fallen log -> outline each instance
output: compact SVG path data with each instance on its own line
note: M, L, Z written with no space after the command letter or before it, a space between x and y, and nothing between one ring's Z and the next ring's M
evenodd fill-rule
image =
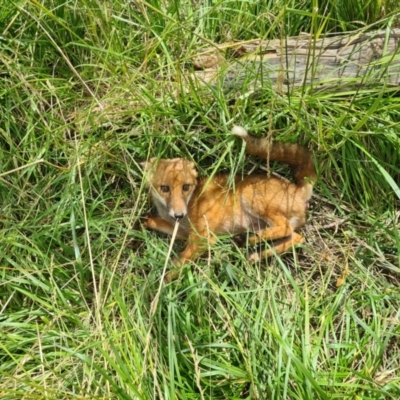
M374 31L372 32L361 32L318 38L308 35L281 39L223 43L206 49L193 58L194 71L190 76L201 85L211 85L220 84L225 89L240 89L246 81L246 86L255 89L265 86L273 86L276 91L286 91L306 85L312 88L328 86L333 87L361 86L365 87L388 86L398 86L400 82L400 29Z

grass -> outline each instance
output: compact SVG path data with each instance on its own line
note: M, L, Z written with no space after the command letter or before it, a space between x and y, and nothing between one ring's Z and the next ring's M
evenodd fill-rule
M399 308L400 220L399 201L400 107L396 88L385 86L370 89L323 91L294 90L288 98L267 87L253 95L250 82L244 82L240 95L217 87L200 89L187 79L192 57L212 43L259 38L282 38L302 32L331 33L373 24L373 29L399 26L397 2L353 2L349 12L348 2L242 1L109 2L48 0L10 2L0 8L0 145L0 230L0 399L267 399L398 399L400 395L399 362ZM220 169L242 174L257 165L228 134L232 124L241 122L259 135L271 130L278 140L306 142L313 150L320 175L307 226L303 230L308 242L294 252L251 266L229 238L223 238L199 261L183 268L180 278L171 285L159 285L170 244L168 238L140 229L139 216L150 209L139 162L151 157L187 157L195 160L202 175L209 175Z

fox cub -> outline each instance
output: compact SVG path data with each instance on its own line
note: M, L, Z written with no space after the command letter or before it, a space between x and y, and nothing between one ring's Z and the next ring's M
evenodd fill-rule
M187 241L186 246L180 254L180 260L174 261L177 265L195 259L216 241L216 236L223 234L240 234L248 231L253 234L249 237L249 244L255 244L264 240L273 241L274 251L269 248L263 251L264 257L285 251L293 245L304 241L303 237L294 231L305 224L308 205L316 178L315 168L309 150L297 144L273 142L271 145L266 138L257 138L251 135L242 127L236 126L232 130L233 134L243 139L246 143L246 152L263 159L276 160L287 164L291 167L295 184L282 177L253 174L244 177L237 176L233 183L227 174L220 174L211 178L199 178L194 163L183 158L167 159L159 159L153 158L143 164L151 198L158 211L158 216L149 217L143 222L146 228L172 235L176 221L179 221L177 237ZM250 261L259 260L259 252L250 255ZM171 273L166 280L172 279Z

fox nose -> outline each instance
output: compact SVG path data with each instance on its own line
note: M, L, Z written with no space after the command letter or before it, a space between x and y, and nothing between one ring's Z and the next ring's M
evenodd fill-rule
M175 219L178 220L182 219L184 216L184 214L182 213L175 213L174 216Z

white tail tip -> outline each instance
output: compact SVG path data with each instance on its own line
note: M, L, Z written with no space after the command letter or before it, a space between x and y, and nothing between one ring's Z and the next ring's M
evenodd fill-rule
M248 133L243 127L239 126L233 126L232 130L232 134L243 138L248 136Z

